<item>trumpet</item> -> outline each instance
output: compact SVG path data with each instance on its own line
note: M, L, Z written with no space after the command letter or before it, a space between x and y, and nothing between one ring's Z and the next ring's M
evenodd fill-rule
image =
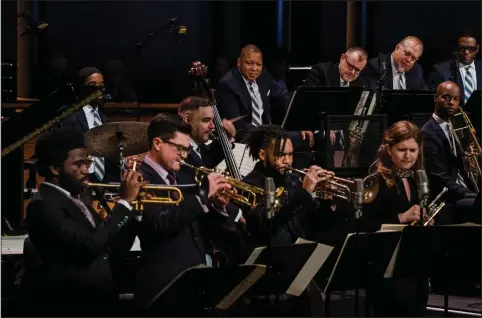
M479 161L482 154L482 150L477 138L475 129L466 113L459 107L459 112L454 115L454 119L462 115L462 127L456 128L450 124L450 131L454 139L457 146L457 152L461 154L465 173L468 179L471 183L476 192L479 192L479 183L482 176L482 173ZM468 128L470 140L462 139L457 135L457 132L462 130Z
M183 196L181 191L179 188L165 185L159 185L149 184L142 187L141 188L138 199L132 202L131 203L137 211L141 211L144 209L143 204L148 203L171 205L177 205L183 200ZM89 183L85 184L87 188L108 188L110 189L115 188L120 189L120 183ZM148 198L143 198L149 190L156 192L156 195ZM117 196L113 196L114 203L121 199ZM161 190L165 194L161 197L160 195ZM173 199L174 196L177 199Z
M221 195L224 195L234 202L243 205L253 208L257 206L259 197L264 197L264 190L233 178L225 175L225 178L228 184L237 190L235 191L223 191ZM204 167L196 167L185 162L181 160L181 164L194 170L195 172L195 180L200 186L205 176L218 171ZM279 200L285 193L284 188L281 187L276 189L275 205L275 209L279 208L281 204Z
M343 200L350 201L352 200L352 194L351 190L349 186L354 184L353 180L338 177L323 173L322 173L317 177L321 177L326 176L327 180L320 182L315 191L317 192L318 197L322 197L323 199L327 199L333 196L339 198ZM304 171L290 167L288 170L290 172L295 172L304 176L308 173Z
M423 226L427 226L432 219L438 214L445 205L445 201L442 201L441 198L448 190L448 189L449 188L445 187L443 189L428 206L427 216L429 216L428 220L424 222ZM419 221L414 221L410 225L414 225Z

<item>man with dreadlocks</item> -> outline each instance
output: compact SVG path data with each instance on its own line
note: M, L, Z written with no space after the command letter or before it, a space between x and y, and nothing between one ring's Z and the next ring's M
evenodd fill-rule
M263 204L259 204L256 208L243 212L246 219L247 229L252 239L251 243L254 247L266 244L269 238L271 246L289 245L294 244L298 237L308 238L306 231L309 227L307 222L319 222L320 206L328 201L315 201L311 194L315 189L316 185L326 179L319 174L334 174L317 166L311 166L302 180L288 171L293 163L293 144L286 132L281 127L274 125L262 125L251 130L246 137L246 143L250 154L255 160L259 160L252 171L242 181L264 189L264 182L266 177L273 178L276 188L281 187L286 189L287 195L282 206L271 221L273 222L272 227L273 232L269 233L265 225L266 213ZM311 315L311 297L305 292L302 297L290 299L282 304L280 309L283 315L289 312L298 316L305 314Z

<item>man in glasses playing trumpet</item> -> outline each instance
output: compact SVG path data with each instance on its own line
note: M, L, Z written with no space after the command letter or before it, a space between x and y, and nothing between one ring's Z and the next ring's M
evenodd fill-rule
M211 201L216 199L216 194L231 187L222 175L216 173L212 173L207 176L206 180L198 193L190 193L184 192L182 201L177 205L165 205L145 204L139 228L139 235L143 256L143 260L137 282L135 297L137 303L146 310L157 294L184 270L193 266L206 263L205 248L201 235L198 221L204 218L210 210ZM180 169L182 161L186 159L191 149L190 142L191 127L174 114L159 114L151 122L148 127L148 137L150 149L139 169L145 180L152 184L175 186L178 184L176 174Z

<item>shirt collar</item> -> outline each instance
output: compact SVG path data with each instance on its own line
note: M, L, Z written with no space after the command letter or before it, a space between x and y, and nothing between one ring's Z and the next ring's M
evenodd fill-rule
M49 182L43 182L43 184L48 185L56 189L64 194L68 197L71 198L72 196L70 192L59 186Z
M390 56L392 71L392 73L393 75L400 74L404 75L406 73L404 72L399 72L396 67L394 63L392 53Z
M475 69L475 61L476 60L472 61L472 63L468 65L465 65L459 62L459 69L462 68L466 68L464 67L470 66L470 69L473 69L471 68Z
M161 177L167 183L168 180L167 177L169 173L168 171L156 162L149 157L149 155L147 155L144 160L144 162L153 168Z
M91 113L92 111L96 111L99 109L95 108L89 104L83 107L83 108L86 112Z
M192 148L199 156L199 157L203 158L202 157L200 153L200 149L197 143L191 138L190 138L189 142Z
M241 76L245 83L248 87L251 85L253 85L254 88L256 85L256 80L252 81L247 80L242 74L241 72Z

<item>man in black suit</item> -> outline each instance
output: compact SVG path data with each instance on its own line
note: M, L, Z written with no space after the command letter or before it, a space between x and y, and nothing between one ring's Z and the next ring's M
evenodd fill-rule
M143 260L137 282L135 297L138 304L144 309L155 308L155 298L176 276L190 267L206 263L205 248L197 221L206 217L213 200L217 200L216 194L220 191L231 188L224 177L216 173L212 173L205 177L205 181L201 187L201 191L183 191L183 199L179 205L169 205L161 206L154 204L146 204L139 228L139 235L142 251ZM191 150L190 141L191 127L180 119L178 115L170 114L159 114L149 123L148 134L150 149L140 168L145 180L152 184L176 186L178 181L175 172L180 171L181 161L185 160ZM190 308L177 308L181 310Z
M102 316L108 314L113 308L118 295L115 291L111 260L112 251L120 249L128 251L134 242L136 221L131 202L135 200L142 185L140 173L131 171L123 173L120 190L120 199L113 209L111 216L108 220L102 221L94 210L83 203L79 198L83 186L88 180L88 170L92 162L88 157L88 152L85 147L83 134L76 131L59 129L46 133L37 141L35 150L38 158L38 172L47 180L40 185L38 195L28 205L26 219L29 237L38 259L27 287L27 306L33 315L56 315L69 316L76 315L87 316L91 315Z
M457 55L458 59L454 70L456 76L455 81L459 88L463 89L463 96L460 104L464 105L474 90L482 90L482 61L475 59L479 51L479 45L475 36L468 34L461 34L457 40ZM452 60L447 60L447 61L440 63L434 65L429 77L429 85L431 89L436 89L441 82L452 80Z
M463 169L462 156L453 136L449 131L452 124L451 119L455 114L460 103L460 88L453 82L448 81L440 83L437 88L435 99L435 109L432 118L423 126L422 131L424 139L424 148L425 166L428 174L432 197L435 197L445 187L449 188L445 198L448 203L456 206L457 210L453 217L449 215L444 215L444 223L467 221L467 219L476 221L477 216L471 215L464 215L464 210L469 210L473 204L477 194L470 181L467 179ZM480 215L478 215L478 222L480 222Z
M82 132L84 132L108 122L101 110L104 104L104 97L102 94L100 97L65 119L61 124L62 127L76 130ZM74 84L75 88L78 92L80 100L85 98L97 90L104 90L104 78L101 72L96 67L85 67L78 71ZM90 179L96 182L118 182L120 173L119 162L99 157L93 157L94 163L89 169Z
M386 89L407 90L418 90L427 88L423 75L422 67L417 63L423 52L423 43L418 37L412 36L407 36L398 43L392 53L383 54L383 61L387 67L386 71L385 84ZM363 71L361 75L370 87L377 88L381 72L379 65L379 58L377 57L369 60L367 66Z
M308 86L344 87L354 86L357 87L364 86L363 79L359 77L360 74L367 64L367 53L362 47L351 47L346 52L341 55L339 63L328 62L324 62L314 65L308 74L303 86Z
M196 167L206 167L211 169L217 166L224 158L224 153L221 144L218 139L212 140L210 144L206 145L215 129L213 121L214 117L213 109L208 100L204 98L195 96L191 96L184 99L181 103L178 112L184 122L190 125L192 130L190 138L191 150L186 159L185 162ZM211 241L216 249L217 250L222 250L230 262L238 263L246 260L246 250L242 233L245 223L241 210L236 205L225 202L220 206L214 206L210 207L214 213L210 213L204 223L205 227L206 241ZM195 183L195 171L189 167L183 166L180 170L178 176L179 181L186 184ZM222 124L228 138L233 141L236 133L235 129L231 121L224 119ZM216 259L217 253L213 250L209 251L209 246L205 251Z
M244 46L237 61L237 66L230 70L220 81L216 93L216 98L218 102L219 113L224 118L232 119L240 116L244 116L233 124L237 129L236 138L237 141L242 141L251 128L257 127L263 124L271 124L272 113L285 113L288 107L290 100L288 94L283 94L280 88L275 82L273 78L267 71L263 69L263 59L262 54L258 47L251 44ZM290 132L290 136L294 144L295 149L302 149L307 148L307 143L302 142L309 139L309 146L313 146L313 133L309 131L302 131L300 132Z

